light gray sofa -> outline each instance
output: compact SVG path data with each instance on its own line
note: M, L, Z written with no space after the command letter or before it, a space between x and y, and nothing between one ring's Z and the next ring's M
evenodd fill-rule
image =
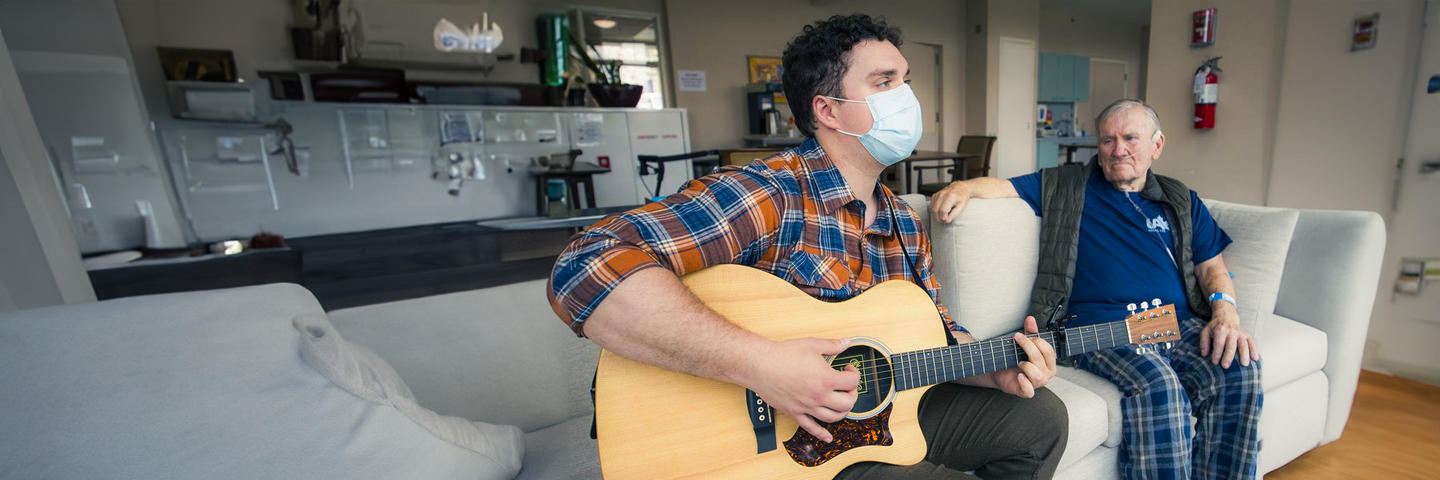
M298 285L278 285L134 298L0 315L0 423L0 473L0 477L31 477L46 473L129 478L148 476L247 478L297 476L299 456L320 459L382 456L360 464L408 468L407 461L421 462L412 471L434 473L434 460L405 460L404 452L353 441L299 442L327 431L307 424L352 414L327 410L323 401L295 412L269 412L274 382L262 382L269 370L246 371L244 361L255 349L227 333L253 330L294 336L291 316L319 314L316 302ZM444 415L517 426L525 432L521 479L599 478L595 442L588 437L592 411L589 391L598 348L563 327L545 300L545 281L538 281L326 312L342 338L371 349L392 366L420 404ZM1384 228L1377 214L1357 212L1267 209L1211 202L1211 209L1239 244L1277 216L1293 219L1294 236L1284 235L1281 258L1268 260L1284 269L1271 307L1257 298L1240 298L1264 310L1241 319L1259 326L1266 397L1261 422L1261 472L1269 471L1340 435L1351 405L1384 244ZM1015 329L1033 278L1037 218L1020 200L976 200L954 225L931 225L943 298L959 320L983 337ZM1057 478L1114 478L1119 432L1119 393L1113 385L1083 372L1066 368L1049 386L1065 401L1070 413L1070 439ZM250 379L238 385L205 372L186 373L169 355L176 331L155 319L196 317L180 333L194 343L183 358L224 357ZM217 437L235 447L220 467L165 464L167 456L211 457L201 441L195 451L165 452L162 445L188 445L174 436ZM386 417L386 422L352 421L332 434L347 437L399 428L402 439L424 438L405 422ZM43 355L63 360L78 355L88 363L125 356L124 382L109 381L105 368L83 369L36 360ZM176 415L175 402L210 402L221 422ZM124 397L134 411L81 411L85 405L113 403L95 392ZM255 427L268 414L311 435L288 435ZM1226 250L1238 280L1264 277L1235 264L1246 252ZM248 388L251 399L207 399L207 393ZM384 477L379 472L348 467L321 476ZM924 213L925 198L908 195L905 200ZM388 408L379 403L363 412L372 417ZM165 370L144 368L146 361L169 363ZM27 358L4 356L5 349L28 354ZM16 426L40 433L20 438ZM293 364L283 348L270 352ZM99 322L107 327L91 330L86 322Z
M1383 256L1386 235L1381 217L1373 212L1303 210L1259 207L1207 200L1207 207L1235 242L1222 253L1235 275L1241 322L1256 337L1262 356L1262 383L1265 393L1260 423L1261 449L1258 468L1262 474L1284 465L1305 452L1338 438L1348 417L1358 379L1361 358ZM955 316L979 337L990 337L1018 328L1014 318L1023 318L1035 272L1039 219L1022 199L974 200L952 224L930 223L938 279L944 288L940 296ZM1049 387L1066 402L1070 417L1070 437L1056 477L1071 479L1117 478L1117 448L1121 442L1119 392L1113 384L1086 372L1064 366ZM903 198L921 213L927 210L925 197L910 194ZM1184 299L1162 299L1166 304Z

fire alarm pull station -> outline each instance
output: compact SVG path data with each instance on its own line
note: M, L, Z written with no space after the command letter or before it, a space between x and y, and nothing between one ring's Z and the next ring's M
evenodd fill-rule
M1215 41L1215 32L1216 8L1209 8L1193 12L1192 17L1192 37L1190 45L1193 48L1200 48L1212 46Z

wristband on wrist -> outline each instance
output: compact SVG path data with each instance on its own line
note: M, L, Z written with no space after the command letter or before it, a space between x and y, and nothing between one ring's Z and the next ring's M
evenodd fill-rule
M1213 302L1219 300L1225 301L1229 303L1233 306L1237 306L1236 299L1232 296L1226 293L1222 292L1216 292L1210 295L1208 301Z

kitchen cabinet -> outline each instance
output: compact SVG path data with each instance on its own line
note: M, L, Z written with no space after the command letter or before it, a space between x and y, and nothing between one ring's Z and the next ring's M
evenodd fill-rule
M1036 170L1057 166L1059 163L1059 143L1053 138L1037 138L1036 157Z
M1041 102L1081 102L1088 101L1090 86L1090 58L1072 55L1046 53L1040 53L1037 87L1037 100Z

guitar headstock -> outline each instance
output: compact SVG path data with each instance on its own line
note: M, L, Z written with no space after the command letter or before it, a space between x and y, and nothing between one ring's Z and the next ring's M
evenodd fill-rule
M1143 354L1143 345L1164 345L1167 349L1171 342L1175 342L1181 339L1177 316L1173 304L1159 305L1159 299L1155 299L1152 306L1151 302L1143 302L1139 311L1134 310L1134 304L1130 305L1131 314L1126 317L1126 323L1130 343L1141 346L1140 350Z

